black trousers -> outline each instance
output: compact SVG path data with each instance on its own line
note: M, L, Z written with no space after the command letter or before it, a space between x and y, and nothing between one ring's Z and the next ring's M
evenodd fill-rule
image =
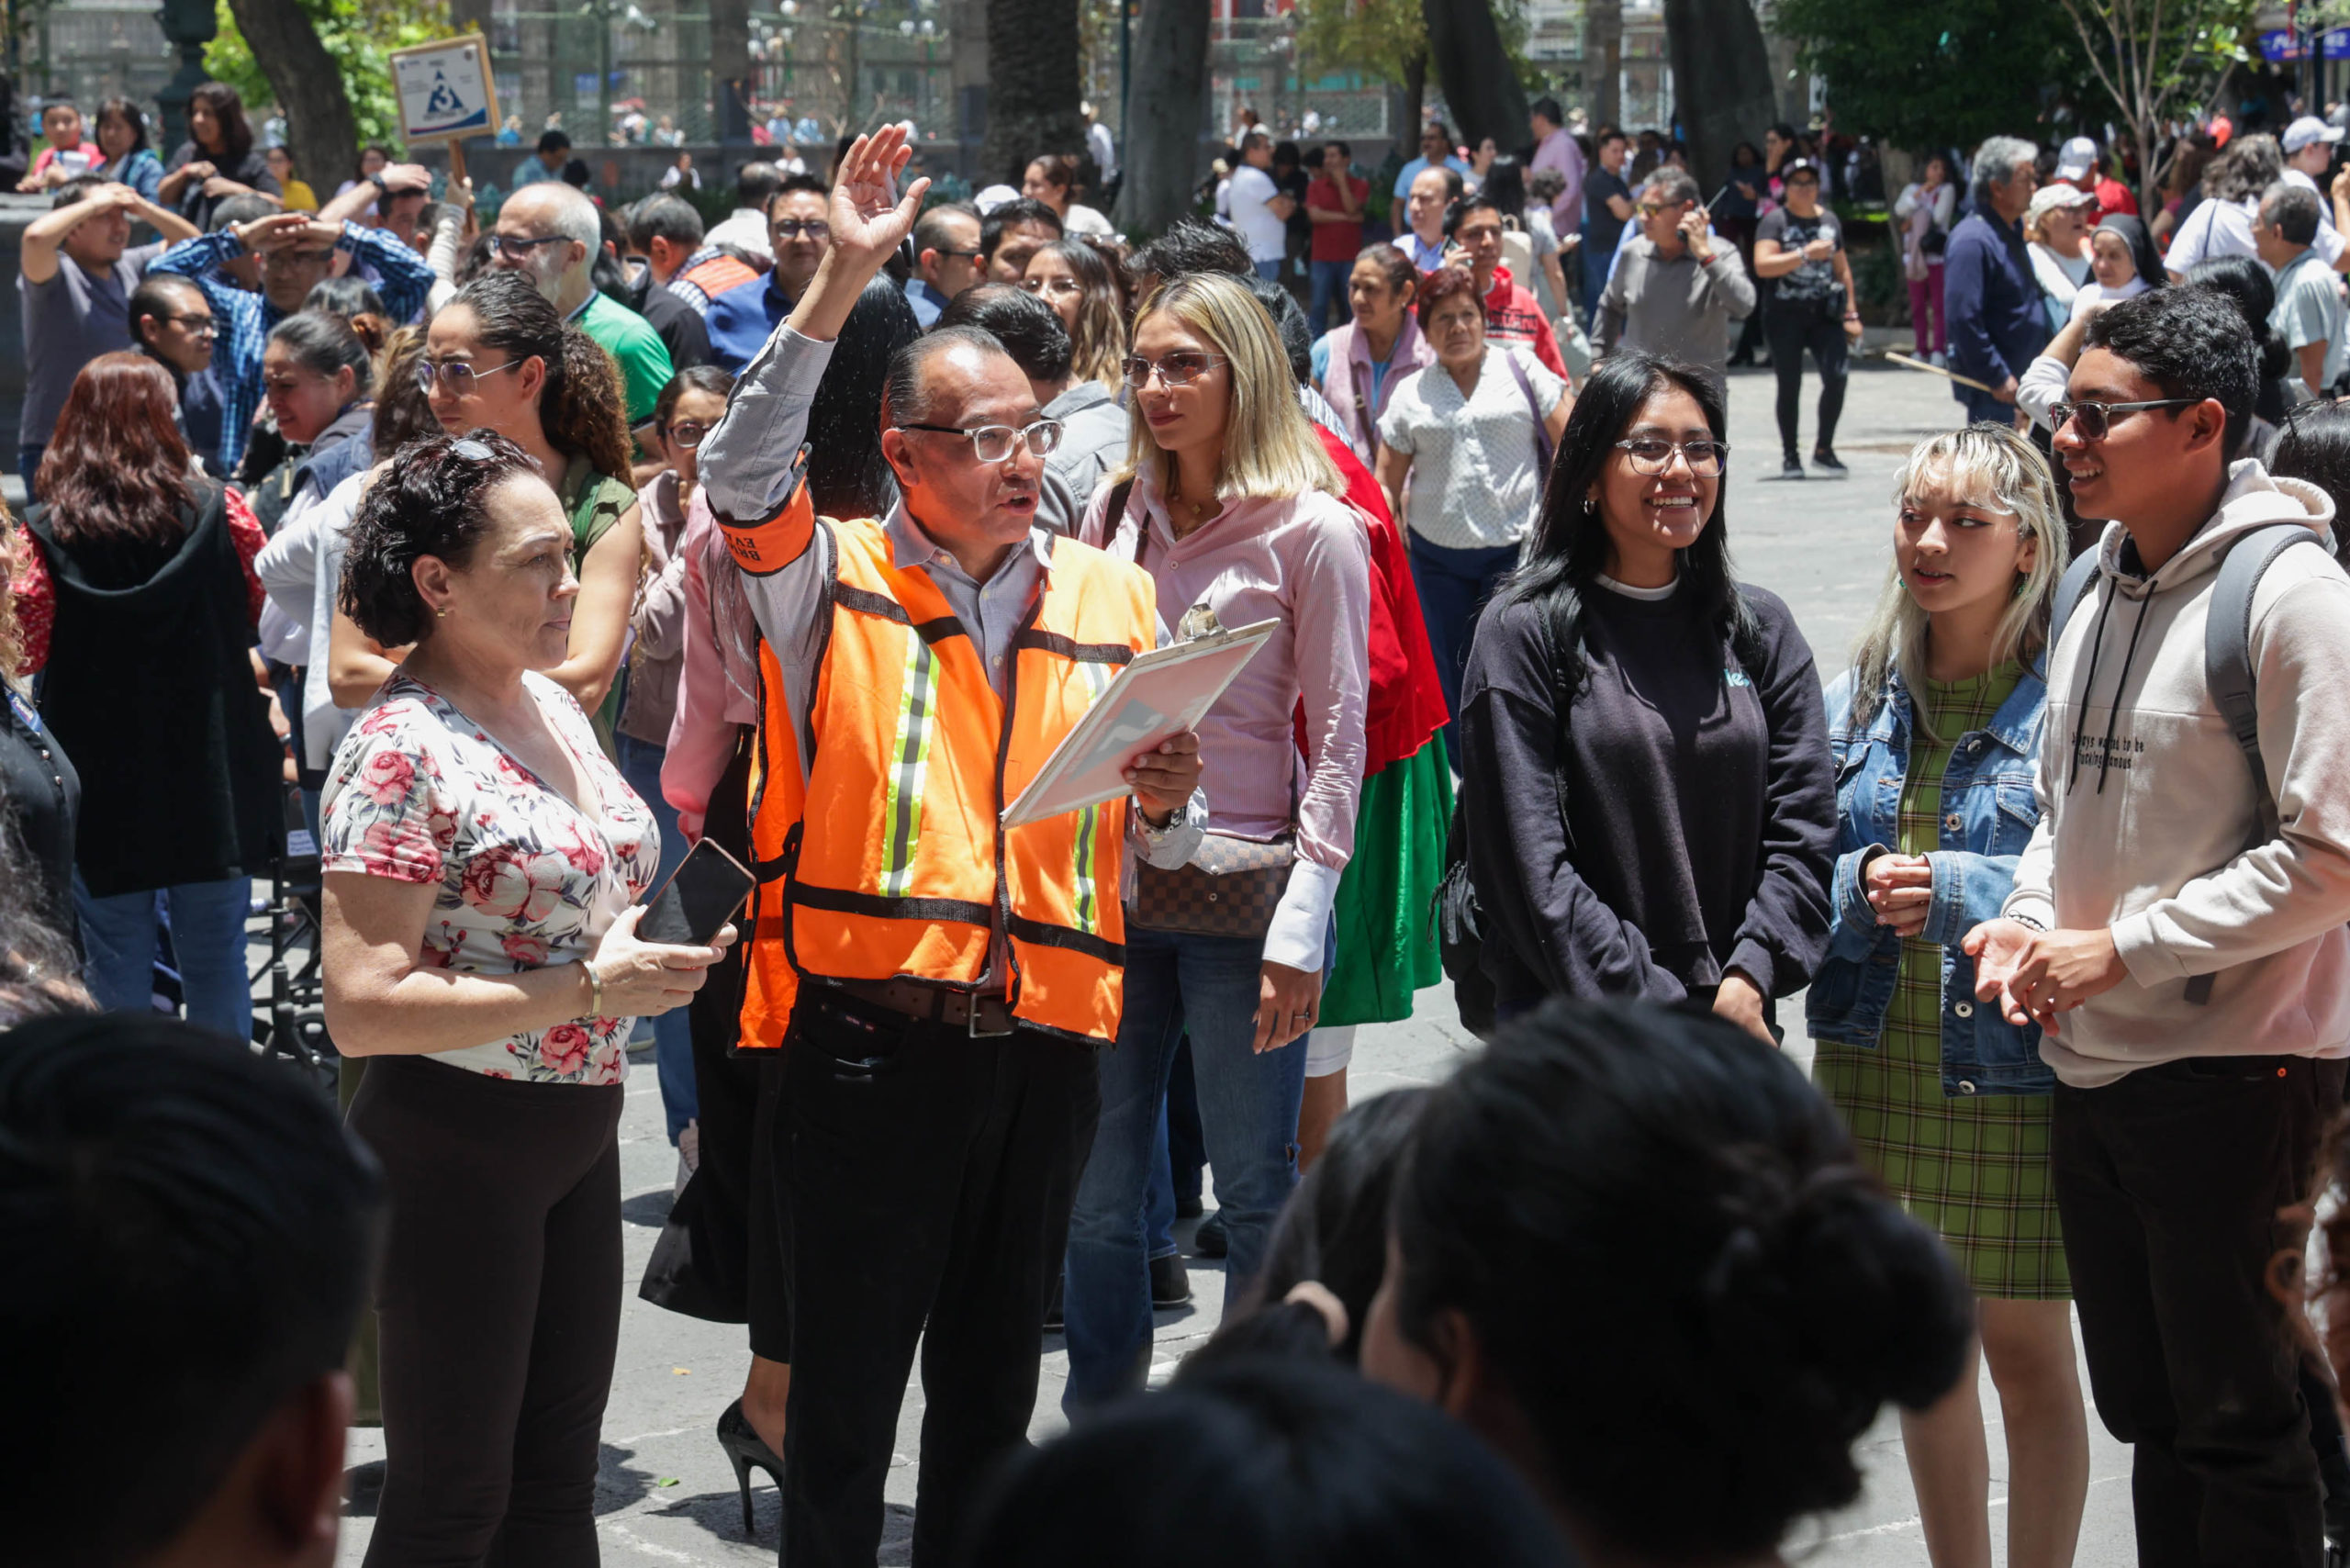
M998 1464L1024 1442L1037 1389L1044 1310L1063 1255L1076 1182L1091 1148L1100 1106L1095 1058L1089 1047L1024 1029L1003 1038L979 1038L811 988L803 990L789 1033L783 1096L795 1340L785 1456L783 1560L796 1568L872 1568L884 1526L883 1496L901 1408L918 1339L925 1400L912 1560L921 1568L949 1560L976 1496Z
M2133 1497L2139 1562L2149 1568L2258 1564L2316 1568L2322 1559L2322 1492L2298 1379L2299 1351L2266 1279L2273 1257L2301 1249L2302 1230L2278 1215L2306 1198L2322 1132L2342 1105L2344 1063L2287 1057L2199 1058L2140 1070L2102 1089L2056 1088L2053 1121L2053 1173L2096 1406L2115 1438L2134 1445Z
M489 1562L504 1568L568 1568L598 1561L594 1510L599 1430L611 1380L619 1328L621 1258L617 1131L623 1089L497 1080L420 1057L374 1058L351 1108L349 1125L377 1154L387 1174L392 1208L377 1300L386 1473L366 1568L458 1568Z
M1785 301L1775 297L1761 310L1777 386L1776 417L1785 454L1792 458L1799 454L1799 411L1804 352L1809 349L1821 380L1815 449L1830 449L1844 399L1850 347L1841 322L1826 303L1818 300Z

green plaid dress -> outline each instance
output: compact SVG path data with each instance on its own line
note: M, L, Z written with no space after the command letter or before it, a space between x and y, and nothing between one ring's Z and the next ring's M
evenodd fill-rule
M2065 1300L2071 1294L2050 1170L2050 1097L2043 1095L1945 1096L1941 1079L1942 947L1936 943L1904 940L1898 978L1876 1049L1823 1042L1817 1045L1813 1079L1845 1118L1863 1159L1916 1216L1940 1233L1976 1294L2003 1299ZM1901 799L1898 852L1913 856L1939 850L1942 785L1955 739L1987 725L2020 680L2020 667L2011 662L1973 680L1911 682L1912 701L1933 715L1942 741L1914 729Z

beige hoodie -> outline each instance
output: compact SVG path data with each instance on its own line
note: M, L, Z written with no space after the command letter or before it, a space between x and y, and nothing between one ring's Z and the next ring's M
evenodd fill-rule
M2047 716L2036 784L2042 820L2020 861L2006 910L2054 928L2110 927L2129 978L2065 1017L2041 1046L2044 1058L2066 1084L2096 1088L2143 1066L2198 1056L2282 1054L2334 1058L2350 1052L2350 579L2325 551L2295 547L2274 560L2255 593L2251 633L2262 756L2281 823L2281 836L2246 851L2259 806L2249 767L2206 688L2205 618L2224 543L2268 523L2300 521L2327 538L2333 505L2311 484L2269 476L2256 460L2233 464L2219 511L2151 578L2121 567L2126 530L2109 522L2100 543L2100 575L2076 607L2052 657ZM2187 980L2204 972L2216 975L2207 1004L2186 1001Z

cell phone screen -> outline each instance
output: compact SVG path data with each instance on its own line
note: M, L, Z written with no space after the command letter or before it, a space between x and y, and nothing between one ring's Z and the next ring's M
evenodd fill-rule
M666 884L652 898L637 929L640 940L684 946L708 946L742 905L756 883L751 872L718 845L706 838L695 846Z

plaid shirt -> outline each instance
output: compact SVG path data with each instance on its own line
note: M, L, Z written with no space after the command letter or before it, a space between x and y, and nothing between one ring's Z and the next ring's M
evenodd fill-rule
M231 228L175 243L151 263L149 271L185 275L206 292L218 326L212 363L221 397L222 426L219 458L223 472L232 472L243 454L254 412L261 401L263 355L269 333L286 314L263 296L218 279L215 269L243 253L241 242ZM407 320L422 306L436 276L424 260L389 232L345 222L336 248L372 266L381 279L376 289L392 321Z

